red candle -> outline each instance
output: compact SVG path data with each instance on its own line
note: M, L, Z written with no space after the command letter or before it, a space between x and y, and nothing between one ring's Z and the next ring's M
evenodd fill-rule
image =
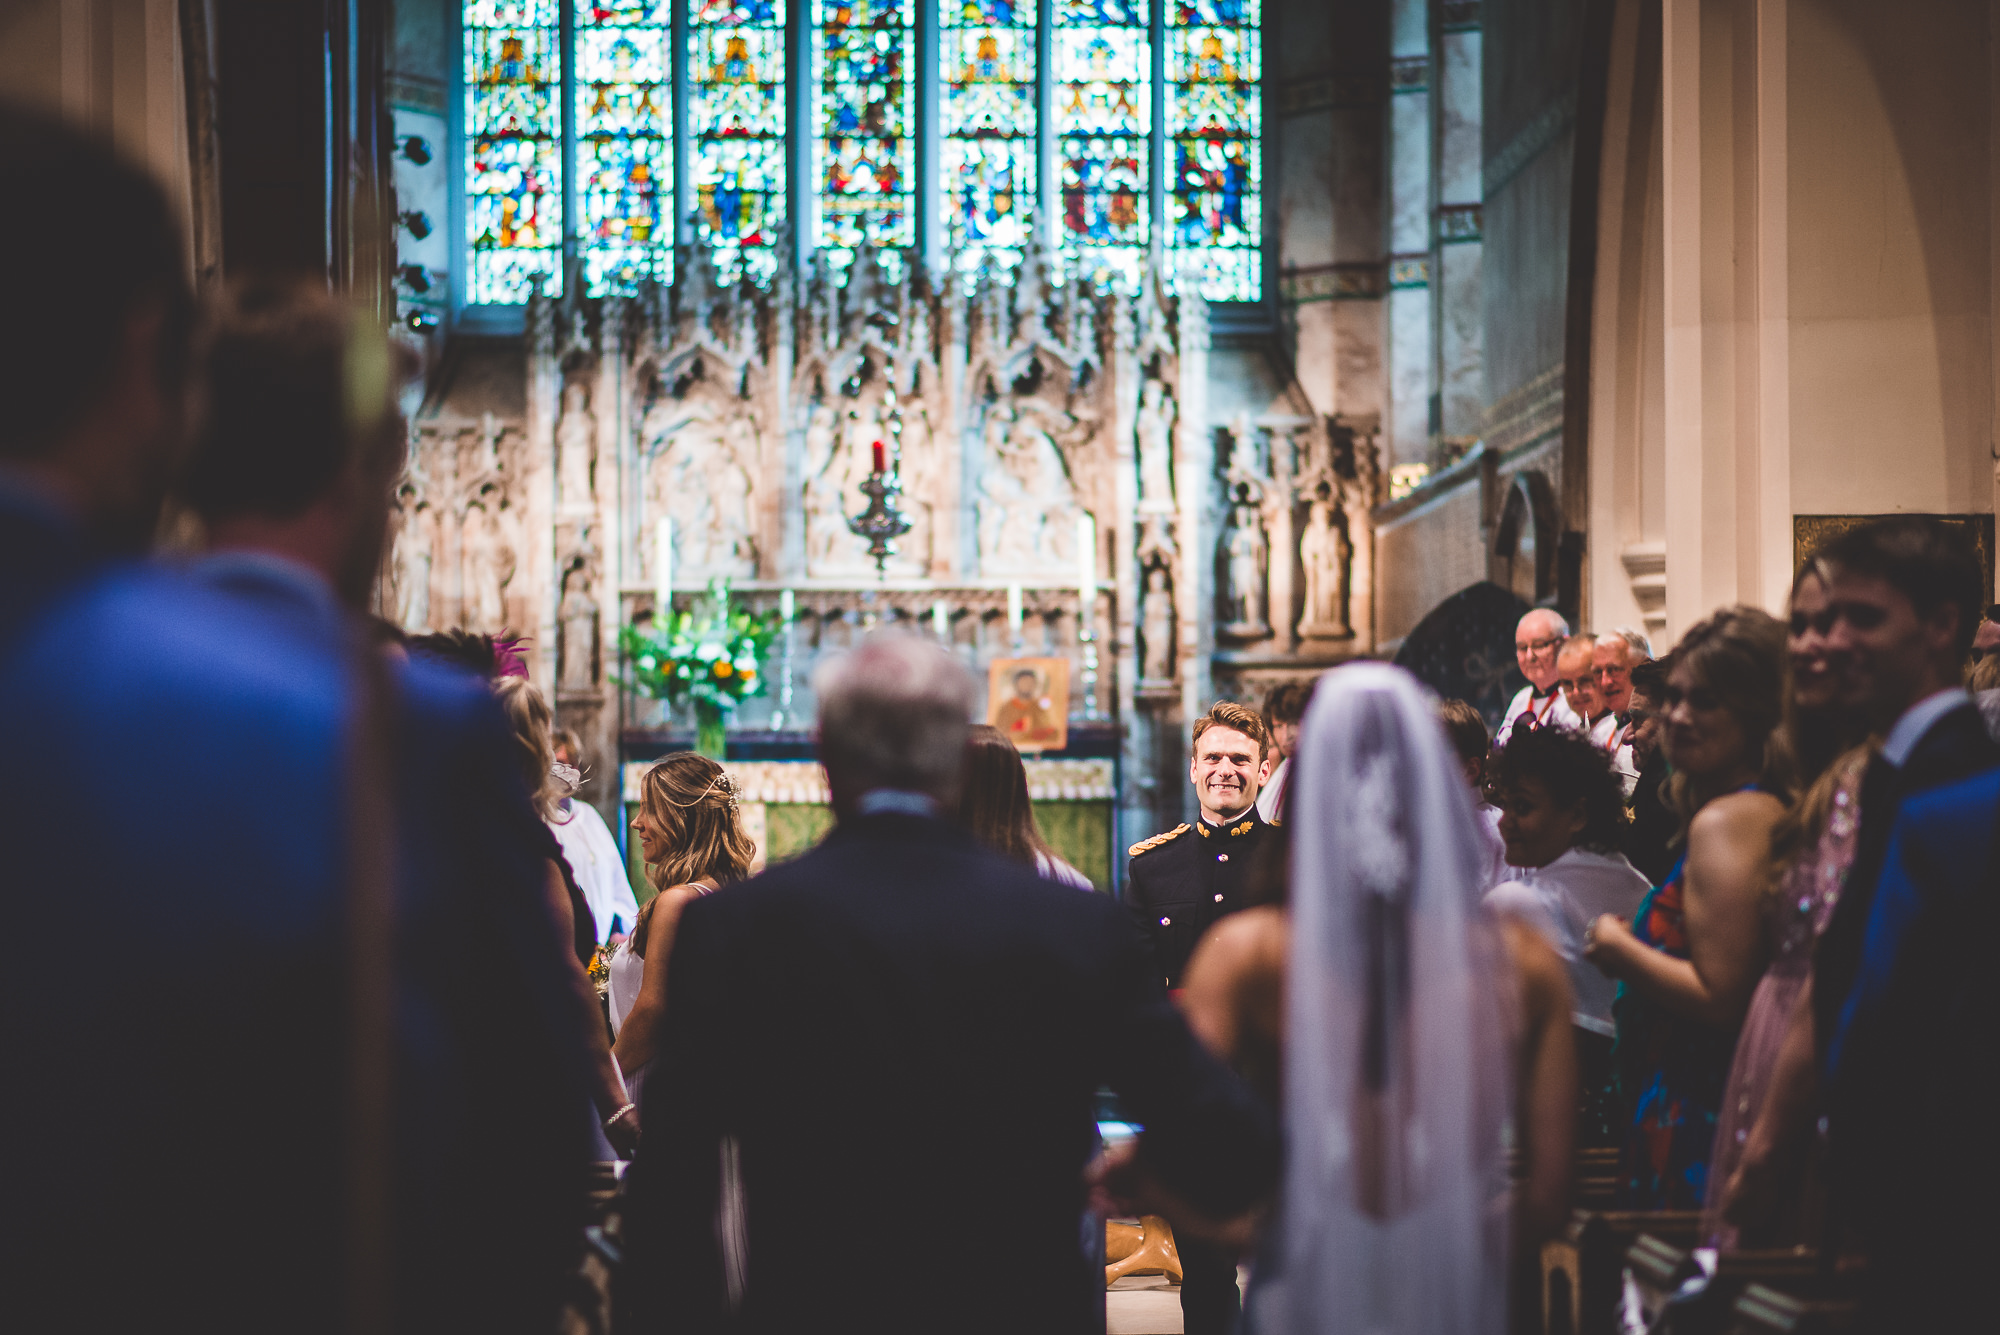
M884 443L880 440L876 440L872 445L873 457L873 471L877 474L881 474L886 471L885 466L885 450Z

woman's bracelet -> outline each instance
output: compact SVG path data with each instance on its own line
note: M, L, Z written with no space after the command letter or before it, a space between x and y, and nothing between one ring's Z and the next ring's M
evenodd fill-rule
M636 1103L627 1102L609 1116L603 1119L602 1125L608 1129L627 1115L636 1111L637 1107Z

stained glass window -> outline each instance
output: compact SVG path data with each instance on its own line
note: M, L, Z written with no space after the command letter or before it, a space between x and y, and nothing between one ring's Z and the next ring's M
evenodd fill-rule
M592 294L632 292L647 276L666 282L671 276L673 233L672 75L670 25L672 0L575 0L577 170L579 177L579 239L586 289Z
M1018 259L1037 190L1036 44L1037 8L1035 0L940 0L940 50L942 84L941 169L949 242L955 248L995 254L1008 263Z
M785 0L691 0L690 51L692 101L691 128L696 143L693 165L699 232L715 248L718 266L726 277L736 277L745 263L760 280L774 271L776 231L784 219L786 178Z
M819 241L822 252L843 266L861 244L907 247L914 243L913 192L915 183L914 140L915 88L909 74L914 43L912 0L813 0L816 38L815 67Z
M1204 294L1212 300L1255 301L1261 297L1260 0L1166 0L1168 11L1168 225L1171 248L1200 254Z
M1148 134L1150 127L1148 8L1143 0L1055 0L1055 111L1063 250L1081 261L1085 272L1100 279L1115 275L1128 282L1136 280L1148 238Z
M559 0L473 0L464 10L466 214L470 272L466 292L470 303L514 303L528 298L532 273L548 275L544 291L560 293L562 224Z

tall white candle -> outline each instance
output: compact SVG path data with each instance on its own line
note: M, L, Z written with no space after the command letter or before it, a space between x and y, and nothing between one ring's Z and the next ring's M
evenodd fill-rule
M1097 560L1095 518L1088 512L1079 512L1077 523L1078 586L1081 618L1086 625L1093 616L1097 587Z
M656 522L654 563L656 617L664 626L664 619L670 614L672 605L672 519L663 516Z
M950 635L949 614L946 602L938 601L933 604L932 614L933 632L941 642L948 642Z
M792 623L795 617L795 598L794 591L790 589L781 590L780 603L781 624L788 625Z
M1018 643L1021 636L1024 617L1022 587L1017 583L1007 585L1007 610L1008 622L1012 638Z

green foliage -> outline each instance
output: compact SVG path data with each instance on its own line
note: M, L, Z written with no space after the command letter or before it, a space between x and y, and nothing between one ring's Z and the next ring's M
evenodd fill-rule
M623 684L648 697L663 700L678 710L691 704L724 713L765 690L764 662L781 625L777 613L758 615L732 605L727 579L717 578L691 611L675 611L644 626L626 625L618 637L628 671Z

